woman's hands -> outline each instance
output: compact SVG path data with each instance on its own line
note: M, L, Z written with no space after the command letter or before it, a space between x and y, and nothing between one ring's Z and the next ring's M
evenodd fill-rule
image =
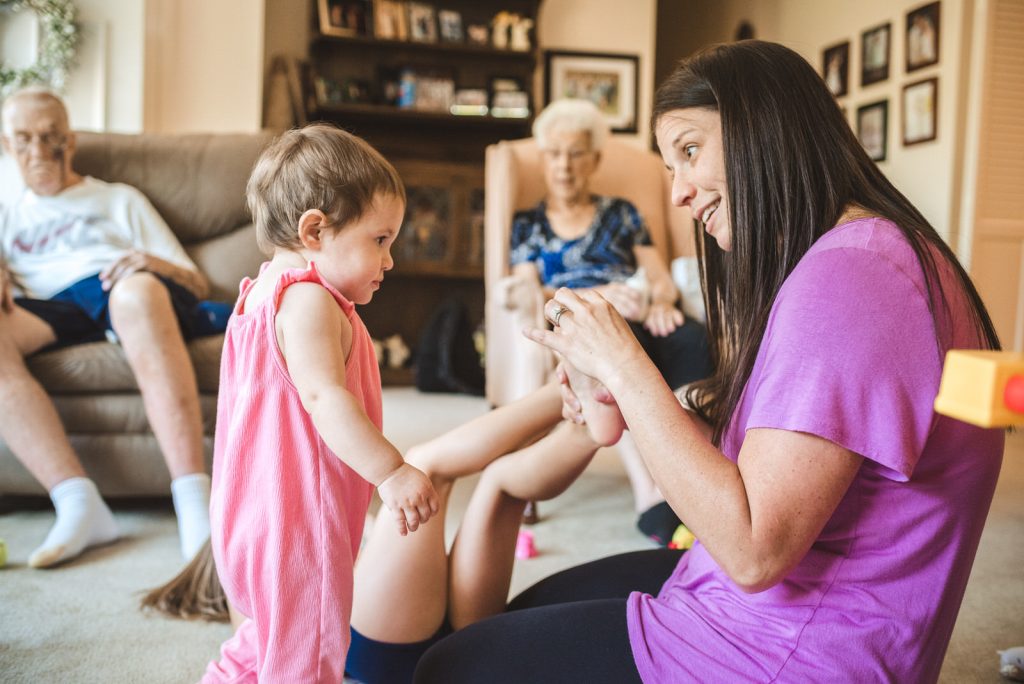
M544 307L545 317L554 324L558 318L555 330L528 329L523 331L527 337L553 350L578 370L600 382L614 394L612 380L620 373L628 372L627 367L637 361L651 363L626 322L613 305L596 291L591 290L575 291L561 287ZM564 312L556 316L559 308L565 308Z

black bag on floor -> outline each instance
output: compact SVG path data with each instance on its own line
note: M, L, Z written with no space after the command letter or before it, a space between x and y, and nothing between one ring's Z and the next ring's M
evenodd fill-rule
M456 392L477 395L484 395L484 374L473 340L473 329L466 306L457 297L449 297L440 304L421 333L416 351L415 370L416 387L423 392Z

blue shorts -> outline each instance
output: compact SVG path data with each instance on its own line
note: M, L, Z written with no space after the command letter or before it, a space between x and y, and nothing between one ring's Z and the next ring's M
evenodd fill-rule
M415 669L422 655L433 645L454 631L446 621L435 634L423 641L405 644L381 642L367 638L354 629L350 629L351 641L346 660L345 672L347 676L365 684L411 684Z
M46 349L52 349L103 340L112 329L109 312L109 291L104 291L99 276L95 275L80 280L47 300L15 297L15 303L44 321L54 330L57 340ZM184 339L189 340L196 337L220 333L224 331L232 309L231 305L219 302L200 301L187 289L167 277L156 276L167 289Z

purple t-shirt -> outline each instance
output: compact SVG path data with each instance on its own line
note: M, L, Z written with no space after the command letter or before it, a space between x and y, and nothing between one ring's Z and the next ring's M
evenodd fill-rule
M1001 465L1004 432L977 428L932 412L947 348L977 348L979 343L968 318L969 309L947 266L939 263L952 315L940 317L938 349L922 271L908 242L890 221L866 218L838 226L816 242L779 290L753 370L721 443L725 456L736 461L747 429L773 427L821 436L865 457L859 473L809 552L780 584L754 595L739 590L700 543L685 555L657 597L639 593L630 595L627 613L632 650L643 682L714 681L854 681L935 682L963 595Z

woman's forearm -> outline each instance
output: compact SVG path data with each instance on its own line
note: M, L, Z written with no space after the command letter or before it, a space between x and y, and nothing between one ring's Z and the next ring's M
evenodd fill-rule
M706 425L682 407L650 361L624 364L606 385L614 396L652 477L669 504L730 576L742 581L744 564L736 562L736 556L750 550L753 544L750 506L745 485L737 465L725 457L709 440Z

